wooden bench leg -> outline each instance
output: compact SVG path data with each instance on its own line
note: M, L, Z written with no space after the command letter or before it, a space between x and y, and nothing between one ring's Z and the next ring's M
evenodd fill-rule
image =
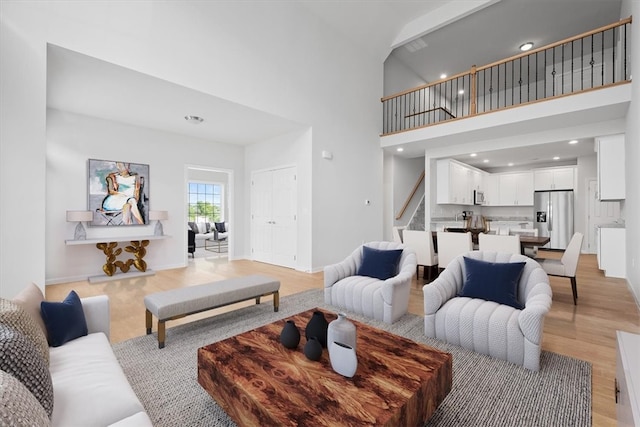
M147 333L147 335L152 333L152 313L147 309L145 313L146 335Z
M274 312L278 312L279 310L279 291L275 291L273 295Z
M160 349L164 348L165 344L165 321L158 320L158 348Z

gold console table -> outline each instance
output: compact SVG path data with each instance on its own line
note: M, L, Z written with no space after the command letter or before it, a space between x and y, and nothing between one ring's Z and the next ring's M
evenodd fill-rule
M163 235L147 235L145 236L113 237L105 237L82 240L66 240L65 245L85 245L90 244L94 245L106 255L106 261L102 268L104 275L92 276L88 278L90 283L113 280L117 280L125 276L128 278L153 275L155 272L147 268L146 261L143 259L146 254L146 248L149 244L151 240L157 240L169 238L171 236ZM124 252L132 253L133 257L123 261L116 258L123 253L123 248L117 246L119 242L130 242L130 244L124 247ZM129 271L132 265L139 271ZM116 274L119 268L122 274Z

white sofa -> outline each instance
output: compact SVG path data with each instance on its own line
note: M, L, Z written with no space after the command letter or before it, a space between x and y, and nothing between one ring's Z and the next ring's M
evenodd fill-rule
M229 228L229 224L225 222L225 228L226 232L223 233L216 231L214 223L210 223L210 231L206 233L206 223L200 222L196 223L198 231L195 235L196 247L205 247L205 240L209 239L213 242L220 242L225 240L228 238Z
M30 373L18 375L13 366L4 367L10 371L11 378L4 376L0 389L0 412L6 411L0 417L9 416L23 425L82 426L146 427L152 424L144 408L131 387L113 352L108 338L110 321L108 297L103 295L81 299L87 325L88 335L74 339L58 347L48 347L48 365L53 391L53 409L49 420L45 410L32 390L28 390L23 386L32 387L34 376ZM44 324L34 316L39 314L39 304L35 300L30 308L22 300L8 303L4 299L0 320L4 331L11 331L4 338L19 335L31 343L27 348L32 348L41 362L26 362L22 367L47 366L41 352L47 350L46 337L40 331ZM24 354L25 345L10 347L22 359L28 360L31 353ZM18 410L25 407L27 401L37 402L21 415ZM48 388L48 378L44 378L42 389ZM29 334L22 334L26 323ZM19 379L23 384L17 383L13 378Z
M552 293L547 275L538 263L530 258L522 255L488 251L472 251L453 259L437 279L423 287L425 315L424 319L425 335L481 353L517 364L534 371L539 370L539 361L542 344L544 318L550 309L552 300ZM496 263L526 262L517 286L518 301L525 306L521 310L510 306L482 299L456 296L461 292L466 276L464 256L475 259Z
M51 420L53 426L94 426L98 425L123 427L128 426L134 427L153 426L144 408L132 389L113 352L109 340L109 301L107 296L103 295L81 299L88 329L88 335L73 340L59 347L50 347L50 369L54 392L54 406Z
M325 302L390 324L394 322L407 312L410 292L411 281L417 266L416 254L413 250L400 243L394 242L370 242L359 247L342 262L324 267L324 280ZM356 275L362 263L363 249L365 245L372 248L383 250L404 249L399 261L397 273L394 277L384 280L366 276Z

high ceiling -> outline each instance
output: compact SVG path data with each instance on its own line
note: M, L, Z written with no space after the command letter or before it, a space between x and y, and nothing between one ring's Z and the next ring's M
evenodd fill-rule
M621 0L501 0L501 1L419 38L426 47L412 52L404 45L393 50L392 55L426 82L439 80L441 74L454 75L470 69L472 65L481 66L522 53L517 49L525 42L533 42L538 48L597 28L620 20Z
M482 64L513 55L517 46L524 40L534 41L537 46L580 33L614 21L619 18L621 0L381 0L365 2L361 0L301 0L299 4L360 48L379 58L381 63L390 53L426 81L432 80L442 72L455 73L469 68L471 64ZM159 130L188 135L208 140L245 145L304 128L305 124L294 123L263 111L259 111L55 46L49 46L48 58L47 106L53 108ZM217 118L198 125L187 123L183 118L187 113ZM418 39L425 41L427 47L411 54L402 44ZM257 8L268 7L271 0L253 0ZM239 116L243 122L251 121L252 127L238 125ZM162 99L171 99L172 103L158 102Z

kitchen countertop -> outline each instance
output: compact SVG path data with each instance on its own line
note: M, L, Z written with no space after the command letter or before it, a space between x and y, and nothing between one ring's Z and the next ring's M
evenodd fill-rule
M625 224L623 223L609 223L607 224L600 224L596 226L599 228L625 228Z

